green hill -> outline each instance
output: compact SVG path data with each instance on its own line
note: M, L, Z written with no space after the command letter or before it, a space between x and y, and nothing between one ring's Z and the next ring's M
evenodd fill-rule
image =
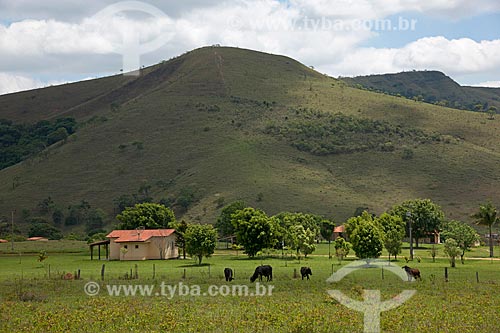
M345 83L318 73L290 58L234 48L206 47L146 69L140 77L117 76L8 95L0 96L0 117L19 122L33 123L40 120L74 117L79 124L76 133L18 164L0 171L0 215L10 221L10 211L15 209L17 222L26 221L30 210L32 216L49 213L59 208L67 217L70 204L104 209L110 224L121 199L147 197L172 204L178 217L190 221L213 222L223 204L241 199L272 214L285 210L311 212L342 220L348 217L360 206L379 213L406 199L429 197L442 206L449 217L467 220L479 202L500 195L500 135L499 120L487 121L485 115L446 108L348 87ZM81 230L82 226L67 226L64 231Z
M500 88L490 88L461 86L443 73L436 71L411 71L392 74L361 76L350 78L341 78L351 86L361 86L370 90L388 93L394 95L398 94L411 99L415 98L429 103L438 104L455 108L469 110L475 110L476 105L481 104L485 110L490 106L494 106L500 110Z

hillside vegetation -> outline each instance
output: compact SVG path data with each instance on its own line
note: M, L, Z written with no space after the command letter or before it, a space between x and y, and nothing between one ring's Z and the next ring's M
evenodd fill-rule
M206 47L145 69L140 77L117 76L8 95L0 96L0 118L28 124L72 116L78 122L78 130L63 142L53 145L15 165L0 171L0 215L8 222L13 209L20 232L28 216L45 215L50 223L54 210L68 216L74 207L104 210L107 223L116 223L114 217L127 200L146 198L171 205L180 219L196 222L213 223L223 204L240 199L271 214L283 211L298 211L316 213L342 222L359 207L365 207L378 214L406 199L429 198L442 206L447 217L467 220L479 203L500 195L500 137L499 120L489 120L482 114L446 108L349 87L343 82L320 74L290 58L234 48ZM65 232L84 230L78 223L63 227ZM41 209L39 203L50 197L52 204L48 209Z
M442 73L437 71L411 71L391 74L360 76L352 78L343 78L343 80L352 86L363 87L371 90L388 93L394 95L400 95L408 98L460 109L480 111L486 111L489 107L493 106L500 110L500 88L473 87L461 86L449 77ZM477 109L481 106L481 110Z

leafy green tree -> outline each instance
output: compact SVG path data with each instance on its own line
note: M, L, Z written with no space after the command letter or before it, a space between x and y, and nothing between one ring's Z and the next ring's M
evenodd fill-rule
M456 258L460 253L460 249L457 242L452 238L448 238L445 242L444 248L444 252L449 256L450 260L451 267L456 267L456 263L455 262Z
M389 254L389 261L391 255L395 255L394 256L397 261L397 255L401 253L402 246L402 242L405 235L405 224L403 220L399 216L395 215L391 215L387 213L383 213L377 220L384 234L384 245Z
M98 230L102 230L104 226L104 222L106 218L106 213L101 209L90 209L87 214L85 218L85 225L86 231L90 233L90 232Z
M30 221L30 227L28 235L30 237L45 237L52 240L58 240L63 238L62 231L56 227L55 227L48 223L45 219L41 218L32 218Z
M185 235L186 249L187 253L194 257L197 257L199 266L201 265L203 257L210 257L214 252L216 247L217 239L217 232L212 225L188 225Z
M63 223L64 219L64 215L63 210L59 208L55 208L53 213L52 214L52 220L55 225L61 226Z
M232 203L225 206L221 211L220 215L217 220L215 225L218 231L220 236L225 237L229 236L234 235L234 228L232 222L232 216L236 211L241 210L247 207L247 204L243 201L236 201Z
M195 190L189 187L187 187L182 189L179 195L176 200L176 203L181 206L184 210L187 210L192 204L195 200Z
M334 246L336 255L340 262L348 255L352 247L352 244L348 242L343 238L342 237L338 237L334 242Z
M489 232L489 237L490 257L494 256L493 238L492 231L494 224L500 221L500 217L497 214L497 209L493 206L491 202L487 202L489 203L479 205L479 211L472 215L472 216L476 221L477 224L488 226Z
M306 257L316 249L315 238L315 233L308 228L306 230L303 225L297 224L290 226L290 233L291 245L290 243L292 249L296 250L297 256L298 258L301 252Z
M362 223L367 221L371 222L375 222L372 215L365 210L358 216L353 217L349 218L345 224L344 223L345 231L345 233L349 239L352 235L355 229Z
M333 222L325 219L326 220L322 220L320 229L320 233L323 238L328 241L329 249L329 259L332 258L330 247L331 247L331 242L333 237L334 229L335 226Z
M496 113L497 115L497 108L494 106L490 106L487 111L486 111L488 115L488 119L490 120L494 120L495 118Z
M393 207L389 214L401 217L406 224L407 228L406 234L409 235L408 228L409 224L412 223L412 234L418 248L419 240L441 229L442 222L444 218L444 214L440 207L428 199L417 199L406 201L399 205Z
M47 136L47 142L50 146L51 145L57 142L66 140L67 139L69 135L67 129L63 127L59 127L57 130L51 133Z
M186 259L186 245L185 236L187 229L189 225L183 220L179 223L175 223L173 226L176 231L176 240L177 246L181 248L183 252L183 258Z
M383 233L374 221L361 220L352 233L350 239L352 245L357 257L361 259L377 258L381 255L383 247Z
M150 203L140 203L142 204L137 204L133 207L128 207L120 214L116 217L121 223L119 228L126 230L131 230L140 227L144 227L147 229L159 229L168 228L176 222L175 216L172 210L160 204Z
M461 259L461 263L464 264L464 258L465 252L471 248L479 239L479 236L475 230L470 226L462 222L453 220L445 223L441 236L446 239L453 238L457 243L459 247L462 251L460 255Z
M272 247L278 241L277 228L275 224L275 220L268 217L263 211L252 208L245 208L242 210L236 211L232 216L232 222L237 238L238 243L244 246L246 254L250 257L255 257L256 254L263 249Z

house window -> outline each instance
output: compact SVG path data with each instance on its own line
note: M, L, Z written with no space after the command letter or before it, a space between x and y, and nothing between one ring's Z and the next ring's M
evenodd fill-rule
M139 247L139 245L135 245L135 249L138 249Z
M128 245L124 245L124 248L127 249L128 249Z

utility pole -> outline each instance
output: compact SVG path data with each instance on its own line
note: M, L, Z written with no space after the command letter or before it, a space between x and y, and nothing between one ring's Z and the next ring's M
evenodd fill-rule
M14 248L14 216L15 210L12 210L11 213L11 249L13 252Z

